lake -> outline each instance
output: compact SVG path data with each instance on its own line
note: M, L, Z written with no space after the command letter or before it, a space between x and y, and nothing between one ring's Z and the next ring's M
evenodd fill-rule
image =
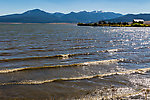
M28 100L70 100L70 99L74 100L98 99L122 98L131 99L145 99L145 92L150 86L150 28L146 27L89 27L79 26L72 24L0 24L0 100L10 99L21 100L19 99Z

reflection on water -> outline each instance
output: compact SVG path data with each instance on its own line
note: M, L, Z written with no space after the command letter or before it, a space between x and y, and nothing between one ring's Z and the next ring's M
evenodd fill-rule
M150 84L150 44L149 46L150 38L150 28L122 27L79 27L75 25L71 24L64 25L54 24L35 24L5 25L1 24L0 27L0 99L58 99L62 100L71 99L85 99L89 98L94 99L108 99L112 98L114 99L118 98L133 99L141 99L150 98L148 93Z

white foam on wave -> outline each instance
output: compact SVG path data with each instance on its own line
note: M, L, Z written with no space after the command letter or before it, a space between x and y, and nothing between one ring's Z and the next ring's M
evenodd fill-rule
M69 78L60 78L48 80L28 80L19 82L5 83L0 83L0 85L8 85L13 84L11 85L20 84L41 84L53 82L58 81L66 81L77 80L90 79L98 77L102 78L105 77L115 75L123 75L128 74L139 73L143 73L149 71L150 71L150 68L144 68L142 69L129 70L122 72L116 72L112 73L100 74L88 76L75 77Z
M82 65L86 65L97 64L108 64L117 62L122 61L124 61L124 59L112 59L110 60L106 60L98 61L88 62L82 63Z
M0 70L0 74L8 73L20 71L27 70L43 69L46 68L52 68L65 67L81 66L87 65L100 64L108 64L117 62L125 60L123 59L110 59L112 60L108 60L96 61L88 62L73 64L67 65L63 65L49 66L33 67L18 68L10 69ZM70 55L66 55L63 57L67 57Z

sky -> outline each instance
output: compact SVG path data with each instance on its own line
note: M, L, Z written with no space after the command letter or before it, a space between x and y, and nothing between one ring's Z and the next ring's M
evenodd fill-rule
M150 13L150 0L0 0L0 15L4 15L18 13L22 13L28 10L36 9L40 9L51 13L57 12L68 13L73 11L75 12L84 11L95 11L93 10L99 11L101 10L105 12L114 12L124 14L129 14Z

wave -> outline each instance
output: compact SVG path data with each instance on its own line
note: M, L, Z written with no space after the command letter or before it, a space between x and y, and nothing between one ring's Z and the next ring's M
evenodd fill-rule
M6 62L11 61L26 60L39 59L56 58L62 58L60 57L65 58L76 56L83 55L92 55L97 52L97 53L100 52L105 52L103 53L112 52L120 52L125 50L123 49L111 49L109 50L105 50L93 52L82 53L72 54L63 54L51 56L35 56L31 57L19 58L5 59L0 59L1 63L2 61ZM82 49L94 47L95 46L91 46L87 47L79 47L75 48L77 47L74 48L70 48L73 49ZM10 55L9 53L9 56L8 53L3 53L4 54L0 54L1 55L6 55L7 54L9 57ZM35 51L45 51L43 50L32 50Z
M46 47L29 47L29 49L44 49Z
M74 47L67 49L69 50L82 49L94 48L96 46L83 46L81 47Z
M66 81L79 80L90 79L100 77L101 78L114 75L123 75L128 74L141 73L139 74L143 73L142 74L148 71L150 71L150 68L144 68L142 69L130 70L122 72L109 73L105 74L100 74L89 76L76 77L68 78L60 78L48 80L40 80L38 81L34 80L30 80L18 82L4 83L0 83L0 85L29 85L36 84L34 85L38 84L41 84L54 82L59 81Z
M0 61L6 61L4 62L12 61L21 60L25 60L38 59L52 58L57 58L61 57L66 58L64 57L69 57L81 55L90 55L90 53L81 53L77 54L63 54L51 56L37 56L33 57L19 58L5 59L0 59Z
M33 49L29 48L32 50L27 52L31 52L39 52L37 51L41 52L54 51L62 51L71 50L84 49L94 48L96 46L78 46L80 47L75 47L63 49L47 49L47 50L43 48L31 48Z
M63 65L49 66L33 67L18 68L10 69L0 70L0 74L7 73L16 72L17 71L30 70L41 69L48 68L52 68L65 67L81 66L87 65L91 65L95 64L93 65L98 64L105 64L119 62L125 60L123 59L110 59L112 60L108 60L96 61L89 62L79 63L67 65Z
M135 49L150 49L150 47L148 46L142 46L138 47L133 48Z
M105 52L103 53L112 52L122 52L127 50L125 49L120 48L118 49L111 49L107 50L97 51L98 52Z
M93 38L89 39L66 39L62 41L78 41L91 40L97 40L95 39L91 39Z
M110 63L121 62L125 60L123 59L112 59L110 60L106 60L98 61L86 62L80 64L83 65L88 65L95 64L93 65L98 64L106 64Z
M126 52L127 50L127 52L131 49L125 48L127 49L119 48L117 49L111 49L107 50L97 51L98 52L106 52L104 53L111 52ZM137 48L137 50L140 49L150 49L150 47L146 46L142 46L138 47L132 48L136 50Z
M11 53L0 53L0 56L11 56Z

